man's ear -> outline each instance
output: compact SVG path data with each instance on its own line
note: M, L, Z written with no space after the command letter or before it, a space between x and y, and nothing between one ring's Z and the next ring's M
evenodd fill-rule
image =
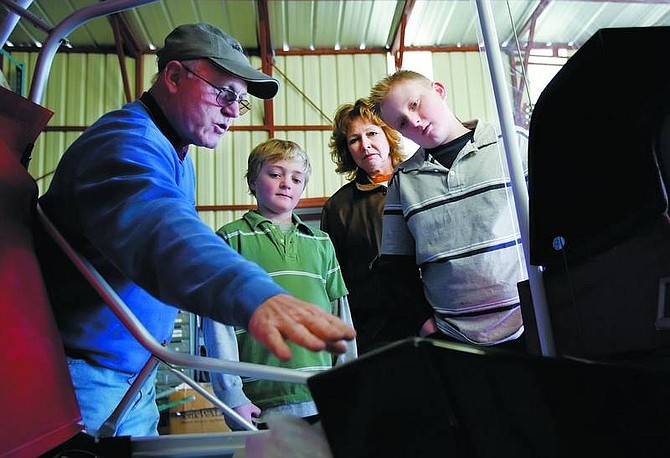
M182 65L177 61L169 61L166 65L163 71L162 77L166 85L171 93L176 92L177 88L182 77Z
M434 81L432 84L433 89L438 93L443 100L445 100L447 96L447 92L446 88L443 83L442 83L438 81Z

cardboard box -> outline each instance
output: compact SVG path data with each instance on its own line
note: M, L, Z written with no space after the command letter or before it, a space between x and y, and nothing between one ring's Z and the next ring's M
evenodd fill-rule
M217 432L226 432L231 430L225 422L223 415L219 409L201 395L187 385L183 384L178 387L177 392L169 395L169 403L179 403L170 409L169 430L169 434L183 434ZM214 393L210 383L201 383L201 386L206 389L209 393Z

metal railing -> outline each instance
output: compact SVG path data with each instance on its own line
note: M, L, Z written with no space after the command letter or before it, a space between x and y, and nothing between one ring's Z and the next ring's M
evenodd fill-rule
M137 390L153 370L158 362L162 362L183 380L219 408L231 419L244 429L255 430L255 426L246 421L227 405L211 395L192 379L174 368L174 365L184 367L276 381L306 384L308 378L314 373L244 362L222 360L203 356L182 353L170 350L161 345L149 332L92 264L77 252L72 247L44 212L38 203L37 210L38 221L99 295L107 303L118 318L138 341L145 348L153 355L148 361L122 401L97 434L101 436L113 435L117 425L123 417L130 401Z

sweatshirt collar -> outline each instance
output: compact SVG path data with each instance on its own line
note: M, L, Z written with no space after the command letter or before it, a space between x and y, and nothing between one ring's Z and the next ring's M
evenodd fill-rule
M174 147L180 159L183 160L188 151L188 144L184 144L184 140L180 138L176 131L153 97L148 91L143 93L139 100L149 113L152 119L156 125Z

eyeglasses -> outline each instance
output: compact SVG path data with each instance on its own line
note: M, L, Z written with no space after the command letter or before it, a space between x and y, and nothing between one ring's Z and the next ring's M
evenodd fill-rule
M183 68L188 72L214 88L218 91L216 99L217 104L222 107L231 105L232 103L237 102L239 106L239 115L241 116L247 113L251 108L251 103L246 99L239 95L234 91L226 87L219 87L199 75L186 66L182 64Z

